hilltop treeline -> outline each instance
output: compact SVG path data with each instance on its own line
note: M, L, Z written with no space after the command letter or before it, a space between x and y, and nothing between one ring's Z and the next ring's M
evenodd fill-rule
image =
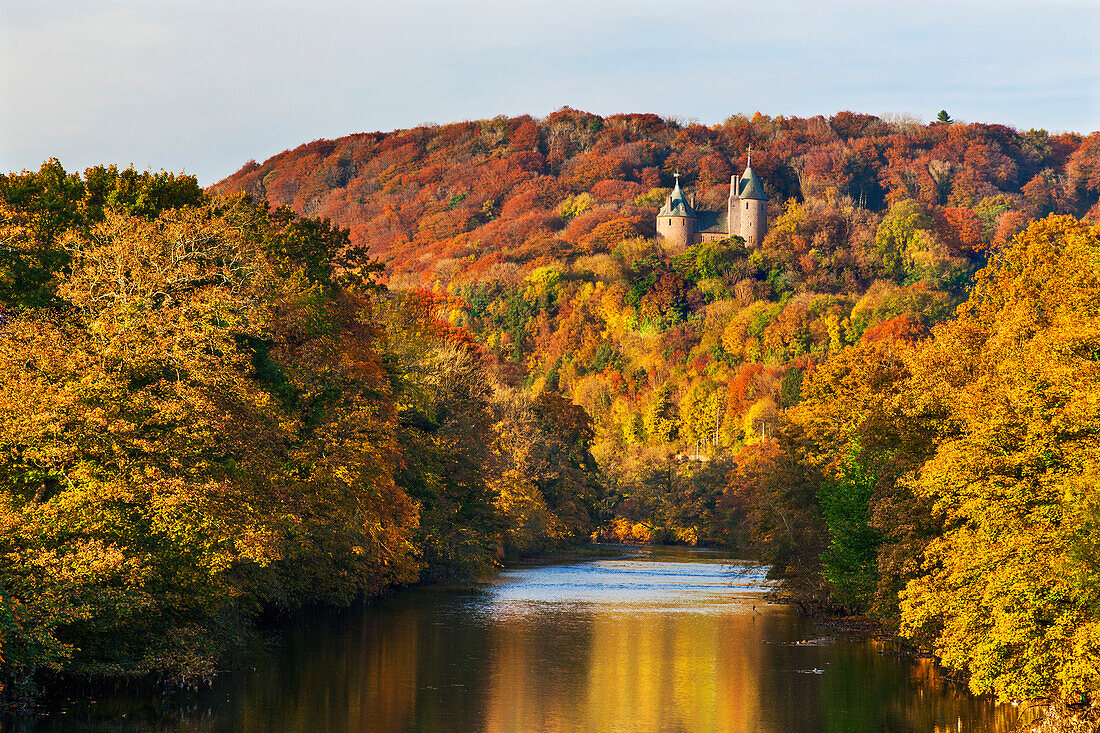
M193 177L97 167L75 176L51 160L37 172L0 176L0 549L0 698L15 701L32 691L40 673L208 675L250 640L249 623L258 613L315 603L342 604L398 583L480 573L504 557L557 547L588 537L597 522L602 491L588 447L593 433L584 411L551 392L535 393L499 384L469 336L435 318L430 296L384 293L372 282L377 268L340 228L242 197L214 198L200 191Z
M248 193L305 214L329 216L384 258L389 288L430 296L436 317L472 335L500 380L510 385L566 395L593 418L593 451L607 484L603 538L640 541L716 542L762 553L804 606L870 614L969 675L973 689L1002 697L1088 696L1100 680L1097 506L1094 489L1100 423L1096 402L1097 324L1100 198L1100 132L1087 136L943 121L928 124L849 113L807 119L734 116L719 126L684 124L650 115L597 116L565 108L544 119L503 118L319 141L245 167L214 190ZM752 163L769 196L769 235L756 249L735 238L677 250L654 238L653 221L677 171L702 208L724 206L730 174L742 172L751 145Z
M253 162L212 188L218 192L245 192L308 216L323 216L350 229L353 244L370 244L373 254L391 259L390 269L403 284L506 277L513 267L544 259L609 252L617 242L634 235L651 235L656 211L676 171L704 204L724 205L731 173L742 173L751 147L753 167L765 185L773 217L797 204L788 223L794 246L783 268L818 289L849 288L889 274L897 265L873 241L883 216L897 205L913 201L931 221L926 227L942 247L964 251L1006 240L1028 220L1054 213L1095 216L1100 189L1100 135L1050 134L1043 130L1018 131L1002 125L917 122L841 112L830 118L732 117L718 125L685 124L648 114L601 116L565 108L544 118L501 118L320 140L274 156L261 165ZM853 218L849 203L867 214Z

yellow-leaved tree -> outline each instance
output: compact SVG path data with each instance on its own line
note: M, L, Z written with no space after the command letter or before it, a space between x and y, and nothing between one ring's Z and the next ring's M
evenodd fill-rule
M5 313L0 331L0 625L4 637L2 679L16 689L29 687L36 668L114 674L155 670L207 674L242 629L239 620L263 605L292 606L311 601L337 602L415 577L418 567L410 538L417 521L416 508L395 483L395 415L371 327L332 280L326 264L345 233L237 198L138 216L110 210L86 227L73 227L60 239L71 264L57 276L55 308Z
M1071 217L1049 217L1028 227L980 273L975 288L955 321L939 326L924 355L912 363L915 385L942 402L959 425L958 436L943 442L915 479L916 492L933 500L946 529L927 549L923 574L909 582L902 599L902 631L929 644L948 666L968 672L973 691L994 693L1001 699L1059 696L1065 699L1095 692L1100 684L1100 445L1100 231Z

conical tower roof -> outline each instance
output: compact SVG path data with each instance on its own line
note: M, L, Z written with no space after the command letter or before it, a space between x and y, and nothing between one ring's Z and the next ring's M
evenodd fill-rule
M696 214L681 191L678 177L677 177L675 186L668 200L658 213L658 216L664 216L696 218Z
M751 167L747 167L744 174L741 179L741 184L740 198L745 199L767 200L762 184L753 172Z

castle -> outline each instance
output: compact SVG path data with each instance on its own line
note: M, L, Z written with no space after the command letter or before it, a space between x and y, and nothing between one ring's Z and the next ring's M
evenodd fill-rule
M767 224L767 200L761 182L751 170L751 157L743 175L731 177L730 192L726 211L695 210L694 194L688 199L680 189L678 173L674 189L657 215L657 234L682 250L695 243L724 239L733 235L740 235L748 246L757 246L763 241Z

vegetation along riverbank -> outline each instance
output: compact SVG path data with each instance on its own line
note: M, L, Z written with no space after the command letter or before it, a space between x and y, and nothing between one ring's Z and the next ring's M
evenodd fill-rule
M249 636L250 621L264 610L346 602L397 584L477 574L503 560L589 540L716 543L762 556L805 607L865 614L967 677L972 690L1001 698L1091 705L1100 678L1100 265L1100 137L943 122L926 125L848 113L808 119L739 116L709 128L647 115L603 117L566 109L542 119L506 118L318 141L246 168L205 192L188 176L98 167L75 176L51 160L40 171L0 177L0 652L5 699L26 700L41 673L211 675ZM750 246L737 235L675 245L654 236L656 217L678 181L694 208L720 210L750 147L768 218L764 239Z

